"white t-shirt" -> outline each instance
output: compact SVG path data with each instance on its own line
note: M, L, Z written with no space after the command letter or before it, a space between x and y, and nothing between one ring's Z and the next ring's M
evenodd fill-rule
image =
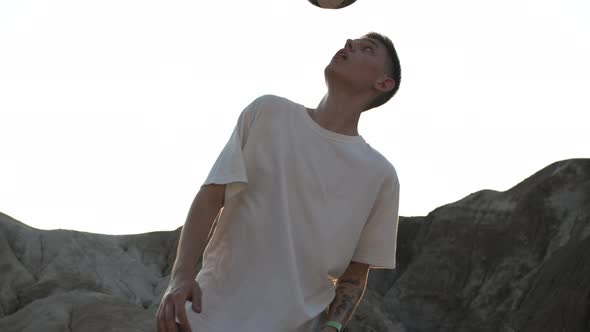
M253 101L241 114L231 137L212 168L204 184L226 184L225 204L212 237L204 252L203 265L196 278L203 292L201 314L192 311L190 302L186 302L186 313L194 332L307 332L319 330L320 315L334 299L335 289L332 280L339 277L352 261L370 264L372 268L395 268L398 221L399 183L394 166L361 137L344 135L324 129L312 119L304 106L278 96L264 95Z

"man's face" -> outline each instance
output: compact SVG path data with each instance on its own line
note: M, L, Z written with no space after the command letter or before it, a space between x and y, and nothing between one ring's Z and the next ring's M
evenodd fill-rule
M347 40L344 48L337 52L325 69L325 73L327 84L334 83L338 86L344 85L356 91L365 91L372 88L380 79L384 79L387 75L385 73L388 55L384 45L377 40L370 38L361 38L353 40Z

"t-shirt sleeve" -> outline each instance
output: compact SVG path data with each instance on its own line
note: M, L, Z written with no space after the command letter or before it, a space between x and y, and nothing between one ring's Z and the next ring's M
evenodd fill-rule
M228 141L216 160L203 184L203 185L212 184L226 184L225 197L226 202L245 188L248 182L247 170L244 159L243 150L246 144L251 130L253 126L258 113L259 105L263 97L259 97L249 104L240 114L236 125Z
M397 240L399 217L398 213L399 209L399 183L395 170L393 170L382 182L381 187L362 232L351 260L357 262L369 264L371 268L388 269L394 269L396 266L396 254Z

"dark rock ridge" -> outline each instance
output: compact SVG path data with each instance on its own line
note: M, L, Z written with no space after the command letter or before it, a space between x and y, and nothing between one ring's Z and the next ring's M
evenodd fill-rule
M525 332L590 331L590 159L571 159L551 164L507 191L482 190L453 203L439 207L424 217L400 218L397 270L372 270L364 297L345 331L454 331ZM0 213L0 332L23 331L155 331L155 313L168 282L180 230L116 236L65 230L44 231L32 228Z

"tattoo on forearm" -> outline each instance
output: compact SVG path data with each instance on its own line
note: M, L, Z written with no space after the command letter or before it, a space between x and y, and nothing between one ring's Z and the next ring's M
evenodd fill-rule
M356 303L355 302L356 297L352 294L343 293L338 304L335 308L334 313L334 315L339 316L339 317L346 313L350 311L354 308Z
M360 278L356 278L344 277L346 278L339 279L336 285L336 295L329 308L328 317L329 320L335 320L343 323L343 326L349 320L362 297L366 283L367 282Z
M360 278L344 278L338 280L338 284L350 284L356 286L360 286L362 281L361 280Z

